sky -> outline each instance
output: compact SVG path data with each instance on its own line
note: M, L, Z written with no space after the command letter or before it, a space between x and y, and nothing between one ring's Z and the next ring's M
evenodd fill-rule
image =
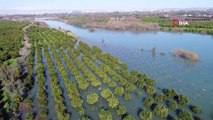
M107 10L120 11L149 10L155 9L170 8L213 8L213 0L0 0L0 10Z

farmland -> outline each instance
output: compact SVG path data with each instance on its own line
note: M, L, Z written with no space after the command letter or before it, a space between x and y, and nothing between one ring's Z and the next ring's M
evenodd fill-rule
M104 52L96 46L90 47L85 43L76 39L77 38L55 29L43 28L35 25L27 29L28 36L32 45L30 49L31 53L26 61L28 72L20 84L24 86L26 94L17 94L18 96L14 96L6 90L8 88L2 78L1 81L1 106L3 106L1 110L1 117L5 119L12 118L18 118L31 120L34 119L57 119L61 120L78 119L86 120L87 119L99 119L103 120L120 119L128 120L141 119L181 119L185 120L200 119L201 109L197 106L190 104L189 98L178 93L172 89L166 89L157 90L157 82L146 75L137 70L129 71L128 66L115 57L109 54ZM136 106L139 108L134 115L129 112L131 106L126 106L123 102L129 102L136 100L131 97L136 94L136 95L140 102L141 106ZM16 111L16 116L12 113L11 111ZM15 44L17 48L20 48L19 44ZM18 91L15 86L13 91ZM15 39L7 39L12 41Z

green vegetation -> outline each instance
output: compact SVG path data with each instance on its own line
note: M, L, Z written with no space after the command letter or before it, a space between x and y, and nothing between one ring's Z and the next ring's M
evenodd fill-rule
M191 111L194 113L201 113L201 109L197 106L190 106Z
M152 120L152 112L148 110L144 110L140 112L139 115L140 120Z
M124 89L121 87L116 87L115 90L114 90L116 95L121 96L124 94Z
M175 91L176 90L170 89L165 89L164 92L165 96L171 98L172 98L177 95Z
M131 83L127 83L125 86L125 90L128 92L132 92L136 89L134 85Z
M124 96L124 100L129 101L131 100L131 94L129 93L125 93Z
M208 34L213 34L213 23L212 21L198 22L190 22L189 25L185 26L176 26L178 27L173 26L172 22L173 21L169 19L165 19L157 17L146 17L142 19L144 20L143 21L147 23L158 23L160 27L161 31L162 30L177 31L188 32L203 33Z
M87 100L88 104L94 104L98 102L98 98L99 98L98 94L94 93L89 93L87 96Z
M185 110L181 110L178 114L178 119L183 120L193 120L192 114Z
M135 118L131 115L127 115L127 116L122 119L124 120L135 120Z
M146 86L145 89L146 93L149 95L151 95L155 94L155 90L150 86Z
M183 96L184 95L178 95L176 96L175 97L175 98L179 104L184 105L188 105L189 103L189 99L188 98Z
M28 95L29 91L25 91L27 89L31 90L31 83L28 87L27 85L30 80L30 83L31 79L28 81L22 81L21 76L22 73L21 66L26 64L21 63L21 61L18 61L17 57L20 57L19 52L23 46L24 34L23 36L22 28L23 28L29 24L26 22L18 22L12 21L0 20L0 107L0 119L18 119L19 116L15 114L17 114L19 110L19 108L22 109L22 105L25 105L26 96ZM26 104L26 109L30 109L30 105Z
M109 111L102 109L100 109L99 114L99 119L102 120L112 120L112 115Z
M161 104L158 104L154 109L154 114L160 117L165 118L168 116L168 109Z
M107 100L108 104L108 106L112 108L116 108L118 106L119 102L117 98L113 96L111 98L110 96Z
M124 115L126 112L126 108L120 105L119 105L117 109L117 115L120 116Z
M165 96L162 94L155 94L154 97L155 101L159 102L157 103L161 103L165 100Z
M15 59L19 54L19 50L23 47L23 43L22 43L24 38L23 35L22 31L21 31L24 26L27 26L28 23L24 22L5 21L0 21L0 66L1 66L3 62L11 59Z
M167 104L170 109L175 110L178 108L178 105L176 101L172 100L170 100L170 102L169 100Z
M101 92L101 96L106 99L107 99L113 95L111 91L108 89L103 89Z
M151 107L154 102L154 100L150 97L146 97L143 103L145 106L150 107Z

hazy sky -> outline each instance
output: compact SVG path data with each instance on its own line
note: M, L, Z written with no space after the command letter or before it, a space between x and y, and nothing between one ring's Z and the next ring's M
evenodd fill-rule
M213 7L213 0L0 0L0 10L4 10L17 9L21 10L42 9L49 9L53 10L55 9L60 10L58 9L65 10L145 10L150 9L171 8L202 8L209 7L207 8Z

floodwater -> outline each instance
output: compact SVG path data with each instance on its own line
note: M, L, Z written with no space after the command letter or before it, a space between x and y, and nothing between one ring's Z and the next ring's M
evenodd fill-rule
M210 120L213 119L213 52L213 36L209 35L205 35L190 33L157 32L127 32L104 30L97 30L92 32L87 29L80 28L69 25L62 22L50 21L45 21L50 27L55 28L61 28L72 32L79 36L79 39L87 43L91 46L95 45L102 49L105 52L110 53L114 56L118 58L123 62L127 64L130 70L139 70L157 81L157 88L171 88L175 89L178 93L186 96L190 98L190 103L200 106L202 108L202 112L201 117L206 120ZM200 59L198 62L192 62L184 60L180 58L174 58L172 55L172 51L181 48L191 51L195 52L199 55ZM129 102L123 101L128 111L134 115L136 115L136 110L143 105L141 105L141 100L138 99L133 102ZM154 48L156 48L156 52L154 53L150 51ZM143 97L146 93L141 93ZM165 53L165 55L161 55L160 53ZM134 98L134 94L132 97Z

